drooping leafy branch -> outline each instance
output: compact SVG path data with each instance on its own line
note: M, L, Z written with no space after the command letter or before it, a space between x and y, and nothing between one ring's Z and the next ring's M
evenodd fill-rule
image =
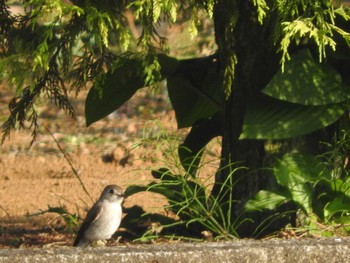
M20 15L11 13L3 0L0 7L1 13L1 58L0 62L1 78L16 87L18 95L15 100L18 108L25 107L17 112L12 110L12 116L4 127L5 134L9 134L9 129L14 127L17 120L24 124L26 113L32 112L35 99L43 92L53 92L48 96L69 110L69 102L66 97L67 92L66 85L69 81L77 93L89 82L95 83L101 79L102 74L111 70L118 63L116 57L120 55L127 57L137 51L141 56L139 70L143 71L146 86L158 80L161 67L156 55L161 49L167 50L166 39L158 33L158 23L163 22L175 23L180 15L192 21L193 29L199 24L198 11L205 10L210 18L223 15L227 22L225 26L216 25L217 42L222 44L221 52L230 53L226 60L219 63L224 64L222 75L224 89L228 96L235 73L235 66L238 62L234 47L236 39L230 37L235 30L236 21L239 16L236 1L232 1L231 12L221 14L217 13L219 9L214 9L223 1L162 1L158 0L148 1L86 1L33 0L24 2L27 12ZM288 1L282 0L274 1L252 0L251 4L255 6L257 18L261 25L266 27L273 26L274 34L271 44L275 44L281 55L282 67L289 58L292 45L311 42L317 46L320 61L326 56L327 48L335 49L339 37L349 43L349 33L335 22L339 20L347 21L350 15L342 5L333 5L332 1L320 0L312 3L299 0ZM140 37L134 45L131 41L131 37L124 14L126 10L133 12L141 31ZM30 96L21 95L22 90L30 90ZM25 103L19 103L21 99L30 100ZM24 115L19 118L19 111Z
M350 15L342 5L336 7L332 0L320 0L311 2L307 1L294 0L290 1L282 0L277 1L272 1L275 3L270 7L274 10L276 10L278 23L275 24L275 44L279 46L279 50L282 54L281 63L283 68L285 62L290 59L290 55L289 51L292 44L300 45L304 43L311 42L317 46L319 59L320 63L327 55L327 50L332 51L336 50L337 43L335 37L338 33L348 44L350 39L350 34L335 22L342 19L346 21L350 20Z
M160 21L166 18L173 22L176 20L177 1L64 1L56 0L50 1L38 0L22 1L25 8L24 14L12 14L5 2L1 1L0 11L1 27L1 58L0 63L1 79L5 79L9 84L16 88L18 95L12 100L10 116L3 127L3 140L9 135L10 129L15 128L17 121L22 129L25 125L25 121L28 113L33 112L27 120L31 123L35 134L37 125L37 114L34 108L35 100L44 92L55 102L57 106L67 110L72 116L75 113L68 100L67 93L67 83L71 82L77 94L89 82L100 80L102 75L117 64L116 56L121 54L125 57L135 56L129 49L131 37L124 14L126 9L133 10L141 26L142 33L137 43L133 47L141 58L139 67L145 77L145 85L152 84L159 76L160 66L156 56L157 48L163 48L165 39L157 33L156 26Z

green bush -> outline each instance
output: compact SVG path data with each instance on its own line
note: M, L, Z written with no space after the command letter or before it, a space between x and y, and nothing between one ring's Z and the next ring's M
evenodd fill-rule
M277 184L269 189L258 192L256 196L245 204L246 211L276 210L282 204L290 202L294 204L307 217L299 226L308 228L313 233L320 233L326 235L333 234L328 231L324 231L324 224L330 225L336 225L348 233L350 232L350 178L347 172L343 177L335 176L335 171L339 167L332 166L316 157L311 155L304 155L297 153L285 154L273 167L273 174Z

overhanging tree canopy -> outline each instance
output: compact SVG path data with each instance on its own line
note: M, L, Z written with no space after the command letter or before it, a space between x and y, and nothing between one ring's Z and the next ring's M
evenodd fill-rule
M54 101L56 105L74 116L74 110L68 99L68 86L77 93L89 83L93 84L87 96L85 108L87 126L94 123L118 108L140 89L166 79L169 96L176 114L178 127L193 127L178 152L183 164L192 177L196 172L194 164L199 162L201 149L214 137L223 135L222 154L222 168L241 160L252 169L261 167L261 139L275 139L290 138L316 131L333 123L346 113L350 86L348 70L350 54L349 11L342 1L319 0L315 1L289 0L249 0L167 1L157 0L115 1L109 0L97 1L30 0L24 2L26 12L20 16L11 13L8 7L9 1L0 1L0 77L16 88L17 96L10 103L10 114L3 126L3 140L17 123L23 128L28 119L35 135L38 115L34 107L36 98L45 94ZM187 17L195 25L199 23L198 12L205 12L214 23L215 39L218 48L212 56L184 60L166 55L166 39L157 33L157 24L166 22L171 24ZM232 197L236 200L246 200L263 187L260 176L241 180L241 186ZM135 46L126 15L133 13L136 22L142 29ZM216 177L217 184L223 183L229 172L221 168ZM234 213L238 213L239 205Z

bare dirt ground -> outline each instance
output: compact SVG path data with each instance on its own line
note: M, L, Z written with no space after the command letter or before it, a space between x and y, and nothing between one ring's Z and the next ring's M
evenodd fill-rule
M149 169L165 166L164 162L168 162L165 152L176 153L176 143L168 140L162 142L157 139L174 133L181 141L183 131L177 132L175 117L170 105L165 96L159 95L150 95L146 92L142 92L115 113L89 127L85 127L85 121L83 112L86 93L83 92L78 98L71 98L77 110L77 120L72 119L53 105L44 101L39 108L40 116L40 130L36 141L30 147L31 137L31 131L13 131L10 136L0 148L0 248L29 247L41 247L49 244L70 245L74 238L74 233L68 231L62 216L56 213L41 213L51 207L63 208L70 213L79 215L80 218L84 218L86 211L92 203L73 171L71 166L57 146L53 135L68 156L86 188L93 199L97 199L102 189L109 184L118 184L124 188L132 184L146 184L153 180ZM146 211L164 213L163 205L167 203L163 197L149 193L141 193L128 198L123 206L130 207L136 204L142 206ZM3 85L0 89L0 124L5 121L9 113L7 105L14 94Z

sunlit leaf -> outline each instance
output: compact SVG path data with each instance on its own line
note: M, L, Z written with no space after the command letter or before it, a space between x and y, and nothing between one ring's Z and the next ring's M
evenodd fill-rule
M314 183L320 179L318 178L326 178L330 179L331 175L326 165L318 160L315 156L295 153L285 154L282 159L278 161L274 168L274 172L277 179L280 185L287 187L289 186L290 180L305 183L309 182Z
M345 212L350 213L350 198L344 195L340 195L339 193L336 198L329 203L328 203L324 209L324 215L326 222L330 220L332 217L333 216L338 213Z
M304 135L325 127L336 121L344 112L344 106L341 104L334 104L315 106L307 106L279 100L273 98L265 95L261 95L249 101L243 126L243 131L239 139L279 139L290 138Z
M287 154L279 161L278 161L274 168L274 174L278 184L282 186L289 191L289 193L293 201L299 205L310 215L313 211L312 207L313 193L313 189L312 185L322 176L327 177L331 176L327 171L326 167L313 156L296 154Z
M261 211L265 209L269 209L272 210L278 208L281 204L287 200L288 200L288 193L284 193L286 194L286 196L269 191L265 190L261 190L255 195L253 199L249 200L245 205L244 207L246 211Z
M272 97L285 101L306 105L327 105L327 104L343 102L350 98L350 87L342 85L342 80L340 74L336 72L333 68L326 64L316 63L308 49L304 49L291 56L291 59L285 63L285 67L284 72L279 70L262 92Z

